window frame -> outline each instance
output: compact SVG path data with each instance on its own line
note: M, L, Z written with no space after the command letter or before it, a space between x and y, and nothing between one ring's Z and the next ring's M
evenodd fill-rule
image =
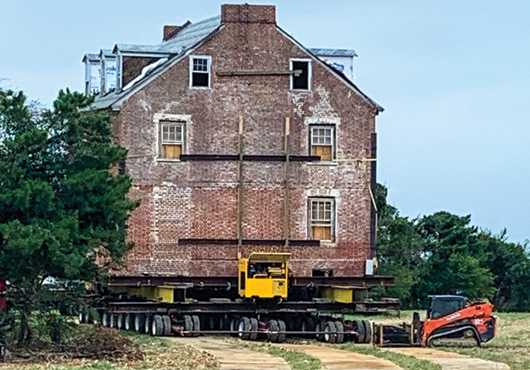
M337 239L336 232L336 199L333 197L317 197L308 197L308 231L310 239L315 240L313 233L313 226L328 226L332 229L330 231L331 236L331 240L326 240L322 239L321 242L330 243L336 243ZM316 202L329 202L331 205L330 216L330 220L322 220L324 219L314 220L313 217L313 204ZM323 212L326 212L325 208Z
M314 144L313 138L314 140L313 129L331 129L331 160L321 160L321 162L336 162L336 124L310 124L309 127L309 156L315 155L313 153L313 146L316 145L318 146L319 144ZM321 146L326 144L320 144Z
M180 161L180 158L169 158L163 156L163 147L165 144L172 145L181 145L181 155L185 153L185 128L186 122L174 120L163 119L158 122L158 129L159 133L158 139L159 143L158 148L158 159L165 161ZM180 132L181 140L164 140L164 126L175 127L180 127Z
M296 90L293 86L294 78L294 74L290 74L290 90L293 91L300 91L307 92L312 90L312 60L309 58L291 58L289 61L289 69L291 72L294 71L293 62L307 62L308 64L308 88L306 89L300 89L296 88Z
M199 55L190 55L189 58L189 87L195 89L210 89L211 87L211 70L212 58L211 56ZM193 73L206 73L208 76L208 85L206 86L194 86L193 83ZM207 61L207 71L205 72L195 72L193 69L194 66L193 63L195 59L206 59Z

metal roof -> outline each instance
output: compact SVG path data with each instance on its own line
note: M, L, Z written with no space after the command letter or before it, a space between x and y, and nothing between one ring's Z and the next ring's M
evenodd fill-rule
M100 60L99 55L94 53L88 53L86 54L85 54L82 60L82 62L86 62L87 60L90 62L99 62Z
M179 54L194 46L215 30L221 25L221 16L216 16L199 22L190 24L177 33L173 38L155 45L117 44L114 49L114 53L118 50L122 52L154 53L167 54Z
M349 57L356 57L358 56L354 50L352 49L340 49L318 48L310 48L309 50L314 54L318 56L322 56Z
M104 58L102 57L109 58L115 58L116 56L112 51L111 49L101 49L99 54L99 58Z

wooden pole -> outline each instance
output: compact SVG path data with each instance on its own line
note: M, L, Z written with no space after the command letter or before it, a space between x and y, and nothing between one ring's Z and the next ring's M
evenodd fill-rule
M238 149L239 153L238 164L238 225L237 234L238 238L237 257L238 261L242 257L243 233L242 227L243 213L243 154L244 150L243 131L243 116L239 116L239 142Z
M285 248L289 250L290 226L290 167L290 117L286 117L285 122L285 157L286 155L285 164L285 188L284 211L284 230Z

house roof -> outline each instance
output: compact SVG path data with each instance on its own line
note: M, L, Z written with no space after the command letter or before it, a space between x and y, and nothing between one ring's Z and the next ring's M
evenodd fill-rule
M205 41L221 27L221 16L215 16L185 27L172 38L155 45L116 44L113 50L105 49L101 51L100 55L110 55L115 56L116 51L136 53L159 54L162 56L169 56L168 60L161 63L147 73L132 86L126 90L118 92L114 90L102 96L97 96L93 106L96 109L103 109L112 107L119 109L120 102L135 91L153 76L158 75L167 69L200 44ZM317 54L323 56L357 56L354 50L348 49L308 49L304 47L297 41L279 27L277 25L278 30L294 42L314 58L319 61ZM363 97L368 103L372 105L381 113L384 109L376 103L365 94L343 74L325 63L321 63L357 93Z
M215 30L221 25L221 16L216 16L196 23L192 23L178 32L176 36L168 40L155 45L117 44L114 48L114 52L119 51L123 52L146 53L173 54L179 54L194 46L201 41Z
M85 54L82 60L83 63L87 61L92 62L99 62L100 60L99 55L94 53L89 53Z
M340 57L359 57L353 49L340 49L318 48L310 48L309 50L314 54L319 56Z

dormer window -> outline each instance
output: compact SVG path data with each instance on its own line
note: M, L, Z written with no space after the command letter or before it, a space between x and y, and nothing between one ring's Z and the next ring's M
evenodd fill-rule
M210 87L211 61L211 57L207 56L190 56L190 87Z

